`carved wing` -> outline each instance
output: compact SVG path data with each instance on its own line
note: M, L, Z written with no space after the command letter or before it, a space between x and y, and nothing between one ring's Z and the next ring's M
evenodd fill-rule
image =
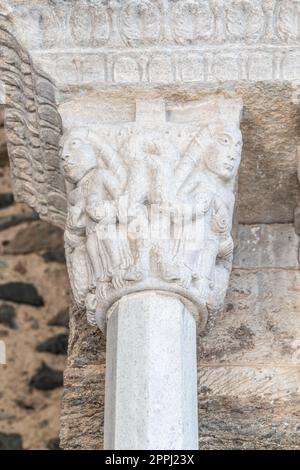
M0 9L0 76L5 89L6 112L5 123L15 194L18 200L22 200L38 212L42 218L62 227L65 225L66 209L65 183L60 170L59 157L59 142L62 130L61 121L55 102L55 89L51 80L34 66L28 52L18 43L12 32L13 26L8 15Z

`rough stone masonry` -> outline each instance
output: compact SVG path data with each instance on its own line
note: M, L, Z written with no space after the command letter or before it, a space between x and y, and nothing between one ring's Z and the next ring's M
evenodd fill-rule
M196 322L198 326L198 404L199 426L194 425L195 399L181 388L173 399L173 405L181 396L182 418L190 416L187 436L170 420L163 420L174 432L162 446L194 445L198 431L200 449L262 449L299 448L299 282L298 229L293 226L299 199L296 149L299 142L299 89L297 83L300 64L298 5L292 1L242 1L151 0L58 2L13 0L0 3L0 63L6 108L6 127L15 193L37 211L41 217L65 229L66 256L73 295L68 361L65 378L60 438L65 449L100 449L103 441L106 328L108 337L105 421L106 448L144 446L154 443L136 440L129 422L133 408L152 410L152 422L138 413L133 422L156 435L155 405L135 387L145 380L145 371L139 367L125 382L115 345L137 358L137 352L127 348L126 330L140 343L139 335L151 338L143 350L145 368L156 371L152 381L169 386L178 369L171 375L172 352L196 367L193 341ZM150 206L157 207L165 231L168 219L178 229L177 211L190 222L197 222L196 246L191 246L185 235L159 243L145 236L133 238L120 229L115 237L104 236L111 229L124 227L124 213L141 226L152 226ZM171 338L185 338L188 350L163 349L165 373L150 365L156 362L151 345L156 343L157 320L147 323L153 312L160 311L155 302L161 302L166 313L173 301L172 327L159 344L163 348ZM111 373L118 371L122 388L116 389ZM196 380L192 371L188 378L192 390ZM136 392L126 398L126 387Z

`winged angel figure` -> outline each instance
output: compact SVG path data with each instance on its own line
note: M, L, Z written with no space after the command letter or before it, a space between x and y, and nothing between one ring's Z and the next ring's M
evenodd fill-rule
M150 289L170 291L192 300L200 305L215 305L222 302L226 291L232 261L233 245L231 234L234 205L234 184L240 161L242 141L239 125L241 102L216 99L199 112L197 130L186 149L182 152L159 128L137 131L126 137L127 144L117 148L93 131L86 128L74 129L62 136L62 124L55 100L55 87L49 78L34 66L28 54L14 38L9 17L0 7L0 68L6 96L6 114L5 121L15 194L38 212L41 217L65 229L66 255L72 289L76 303L87 311L89 321L104 329L106 310L117 300L128 293ZM170 224L179 236L173 238L130 237L124 227L127 223L141 225L149 223L151 206L156 206L164 225ZM196 243L191 243L185 229L193 226Z

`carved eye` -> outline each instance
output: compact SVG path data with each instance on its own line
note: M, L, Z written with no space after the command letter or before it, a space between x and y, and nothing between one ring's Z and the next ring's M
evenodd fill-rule
M73 148L75 148L79 146L80 142L79 140L75 139L74 138L71 142L70 146Z
M230 142L230 137L227 135L220 135L218 138L218 142L222 145L228 145Z

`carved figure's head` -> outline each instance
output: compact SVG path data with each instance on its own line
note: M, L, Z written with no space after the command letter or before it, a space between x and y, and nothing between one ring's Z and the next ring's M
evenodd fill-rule
M97 157L95 148L90 139L88 130L84 129L74 129L64 137L61 143L62 150L61 155L62 168L65 178L71 183L76 184L88 173L93 169L97 167Z
M234 124L227 124L220 120L208 126L206 136L207 142L204 142L204 153L202 163L203 161L204 168L226 182L232 180L236 175L240 164L242 144L242 135L240 129Z

